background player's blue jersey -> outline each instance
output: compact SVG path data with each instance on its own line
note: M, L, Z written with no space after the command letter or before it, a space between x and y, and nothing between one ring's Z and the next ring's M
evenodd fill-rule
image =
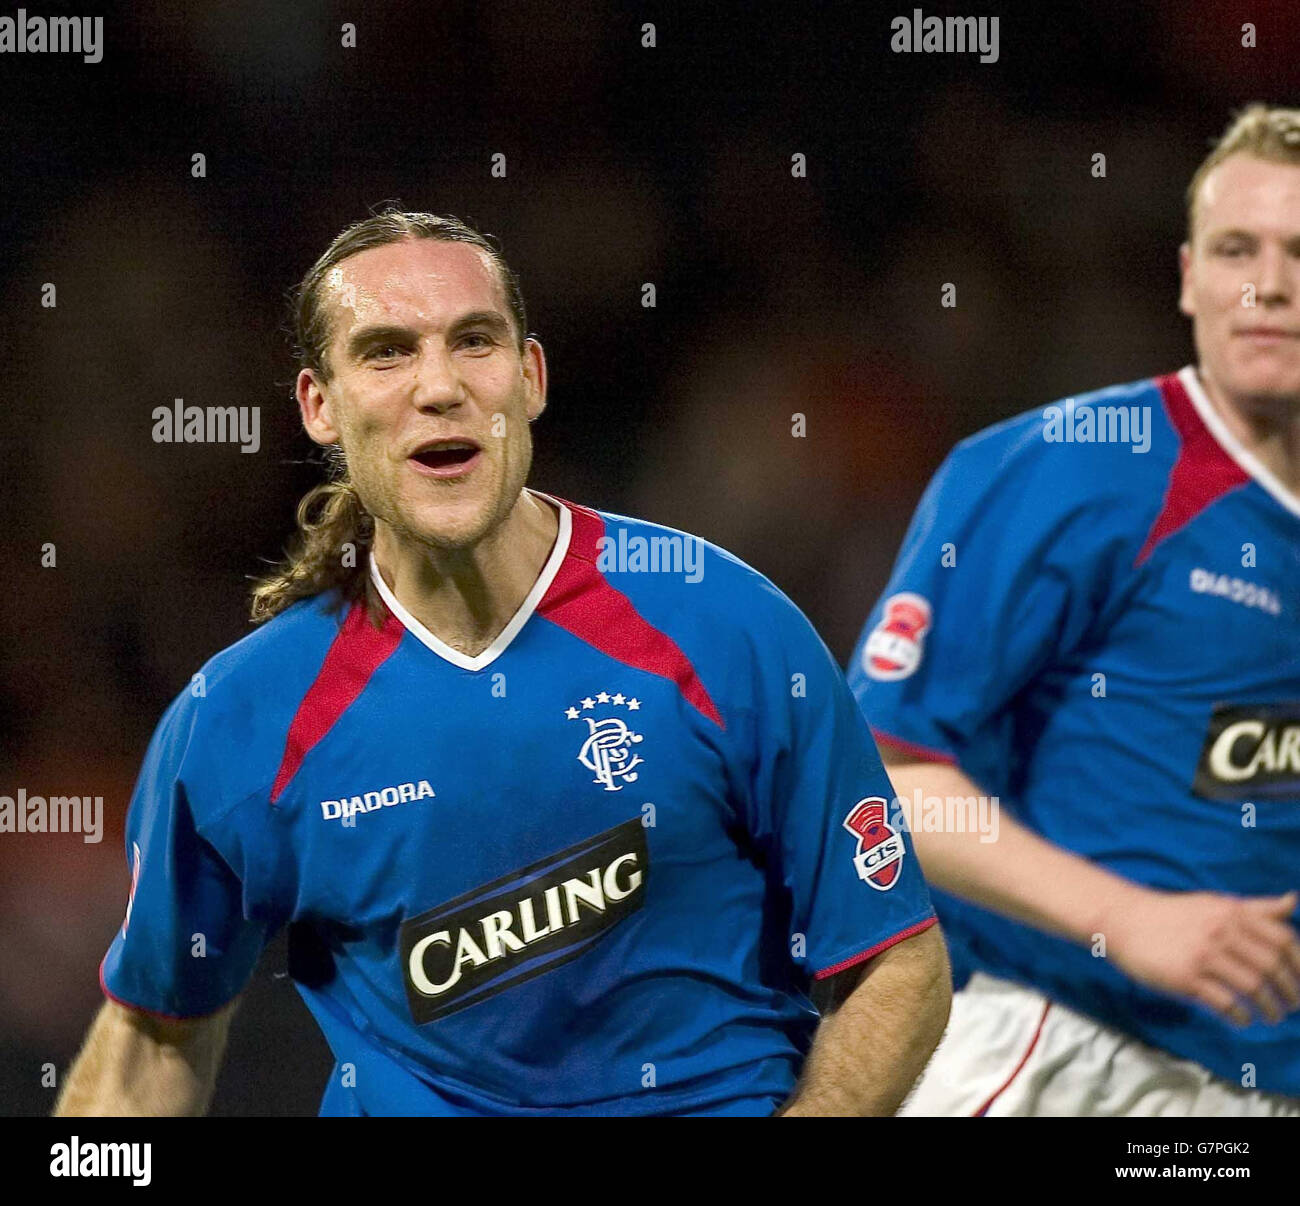
M959 444L927 487L885 592L870 616L850 666L850 682L878 738L953 761L1036 833L1129 879L1160 889L1275 896L1300 885L1300 504L1231 440L1191 370L1110 389L1004 422ZM1093 952L935 891L959 985L972 968L1036 986L1048 996L1240 1083L1252 1072L1260 1089L1300 1096L1300 1014L1239 1029L1203 1007L1141 987Z
M330 595L300 603L213 660L164 715L147 756L128 817L127 848L135 883L126 921L103 962L104 991L130 1005L179 1017L210 1013L242 991L271 932L290 924L290 972L337 1058L322 1114L771 1113L792 1089L818 1019L806 996L811 980L853 966L935 921L922 876L906 841L866 799L891 795L869 732L837 665L801 613L765 579L724 552L677 532L555 501L560 511L560 535L534 590L501 636L477 658L455 652L408 615L375 574L386 617L377 630L361 605L337 614Z

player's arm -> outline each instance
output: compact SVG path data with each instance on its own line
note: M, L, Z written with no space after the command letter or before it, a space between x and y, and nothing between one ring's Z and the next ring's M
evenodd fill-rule
M782 1113L892 1115L942 1037L952 996L951 971L933 907L903 819L887 810L891 787L865 720L834 657L808 621L789 600L769 584L756 597L749 621L761 638L750 647L766 655L749 661L752 689L748 707L737 707L728 719L727 740L735 743L740 815L770 883L782 889L789 946L786 953L818 1001L821 1020L801 1069L801 1078ZM818 989L830 990L829 1006Z
M204 1114L210 1105L235 1003L207 1016L191 1019L166 1019L128 1008L108 999L90 1027L81 1051L69 1070L54 1110L54 1116L195 1116Z
M1300 938L1288 920L1298 901L1295 891L1279 897L1241 897L1209 892L1164 892L1134 883L1044 839L1001 810L996 841L984 842L979 832L914 832L911 837L929 882L946 891L1041 930L1089 946L1104 937L1106 955L1134 979L1159 990L1194 999L1241 1025L1252 1020L1242 1000L1251 1002L1261 1017L1273 1023L1300 1005ZM959 767L940 761L920 761L882 742L881 751L898 796L970 797L986 794Z
M221 707L233 706L228 692L194 696L186 689L168 707L150 742L128 811L124 845L131 882L125 915L101 964L98 978L107 1000L91 1026L55 1109L60 1115L197 1115L208 1110L234 1007L279 921L268 916L265 876L257 873L265 798L259 790L233 801L229 769L245 765L233 755Z
M1027 417L988 430L958 446L931 481L913 519L888 587L868 621L850 667L850 682L877 734L896 793L903 798L988 796L960 767L964 754L981 748L981 765L1009 757L994 723L1024 686L1089 641L1112 582L1131 568L1144 527L1134 527L1123 473L1109 473L1045 439L1039 420ZM1003 809L997 841L982 842L978 833L914 833L913 840L930 882L978 905L1084 945L1103 935L1106 955L1134 979L1159 990L1191 998L1244 1025L1249 1003L1271 1021L1300 1002L1300 943L1287 920L1296 896L1250 899L1214 893L1156 891L1123 879L1034 834ZM942 554L960 549L955 563Z
M831 981L831 995L795 1092L777 1116L890 1116L897 1110L938 1044L947 1023L951 1001L951 974L945 946L938 925L893 945L869 961L838 974Z

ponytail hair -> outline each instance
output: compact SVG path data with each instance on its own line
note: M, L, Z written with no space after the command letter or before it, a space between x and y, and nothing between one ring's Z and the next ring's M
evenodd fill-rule
M287 559L271 573L257 581L252 592L251 617L256 622L269 620L299 600L337 589L347 604L366 598L374 611L375 602L368 591L368 559L374 531L373 519L365 509L345 470L312 488L301 500L297 509L297 531Z

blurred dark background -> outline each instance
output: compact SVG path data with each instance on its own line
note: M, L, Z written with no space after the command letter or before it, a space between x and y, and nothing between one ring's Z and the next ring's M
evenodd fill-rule
M1062 396L1178 368L1193 355L1175 295L1186 181L1235 108L1253 99L1293 104L1299 34L1289 2L924 6L924 13L999 16L999 57L890 53L890 21L913 4L410 3L288 5L256 0L190 5L138 0L128 6L27 11L105 15L102 63L70 55L0 55L0 297L3 301L3 397L0 401L0 555L14 575L0 626L0 793L103 795L107 822L101 845L69 835L0 834L0 1114L48 1113L57 1090L42 1085L43 1064L65 1069L100 1001L95 970L122 916L128 883L121 826L137 768L158 715L206 658L247 631L247 580L282 551L297 499L320 473L293 406L283 297L337 230L386 200L461 217L500 237L551 363L550 409L537 427L534 485L577 501L684 528L722 544L769 575L806 611L842 662L880 588L925 481L954 441L990 422ZM214 1113L314 1113L331 1061L286 975L282 940L267 952L236 1022ZM153 443L151 410L179 396L189 405L260 406L262 447ZM807 415L807 438L790 438L793 413ZM943 283L957 285L956 309L939 306ZM57 546L57 568L41 568L43 543ZM657 307L641 307L642 283L656 284ZM807 156L807 178L791 178L793 154ZM506 155L506 179L489 175L493 154ZM207 178L191 177L193 153L206 155ZM356 48L340 45L346 21L357 23ZM642 48L642 23L654 23L657 48ZM1242 23L1255 24L1257 47L1242 48ZM57 307L40 306L45 283L57 286ZM1106 155L1106 178L1091 175L1093 154Z

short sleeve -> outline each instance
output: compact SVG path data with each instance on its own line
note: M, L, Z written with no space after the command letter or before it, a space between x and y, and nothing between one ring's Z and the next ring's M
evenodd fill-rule
M863 961L932 924L935 919L923 875L868 728L834 658L803 615L782 595L778 637L765 654L750 736L754 744L747 813L750 834L769 855L790 897L792 950L804 953L804 966L814 978L824 978Z
M928 757L955 762L970 770L1002 762L1010 754L1006 707L1029 682L1079 648L1105 601L1108 561L1132 520L1118 525L1105 492L1080 476L1098 462L1065 461L1044 441L1040 425L1020 418L959 444L932 479L917 509L885 591L869 615L848 668L848 681L877 737Z
M251 919L239 875L201 831L200 818L217 811L217 801L201 798L205 784L193 781L193 747L201 740L194 727L200 703L185 693L167 710L152 739L130 804L126 829L126 852L131 884L125 919L114 938L100 969L101 985L108 996L129 1007L180 1019L210 1014L237 997L248 983L269 934L265 921Z

